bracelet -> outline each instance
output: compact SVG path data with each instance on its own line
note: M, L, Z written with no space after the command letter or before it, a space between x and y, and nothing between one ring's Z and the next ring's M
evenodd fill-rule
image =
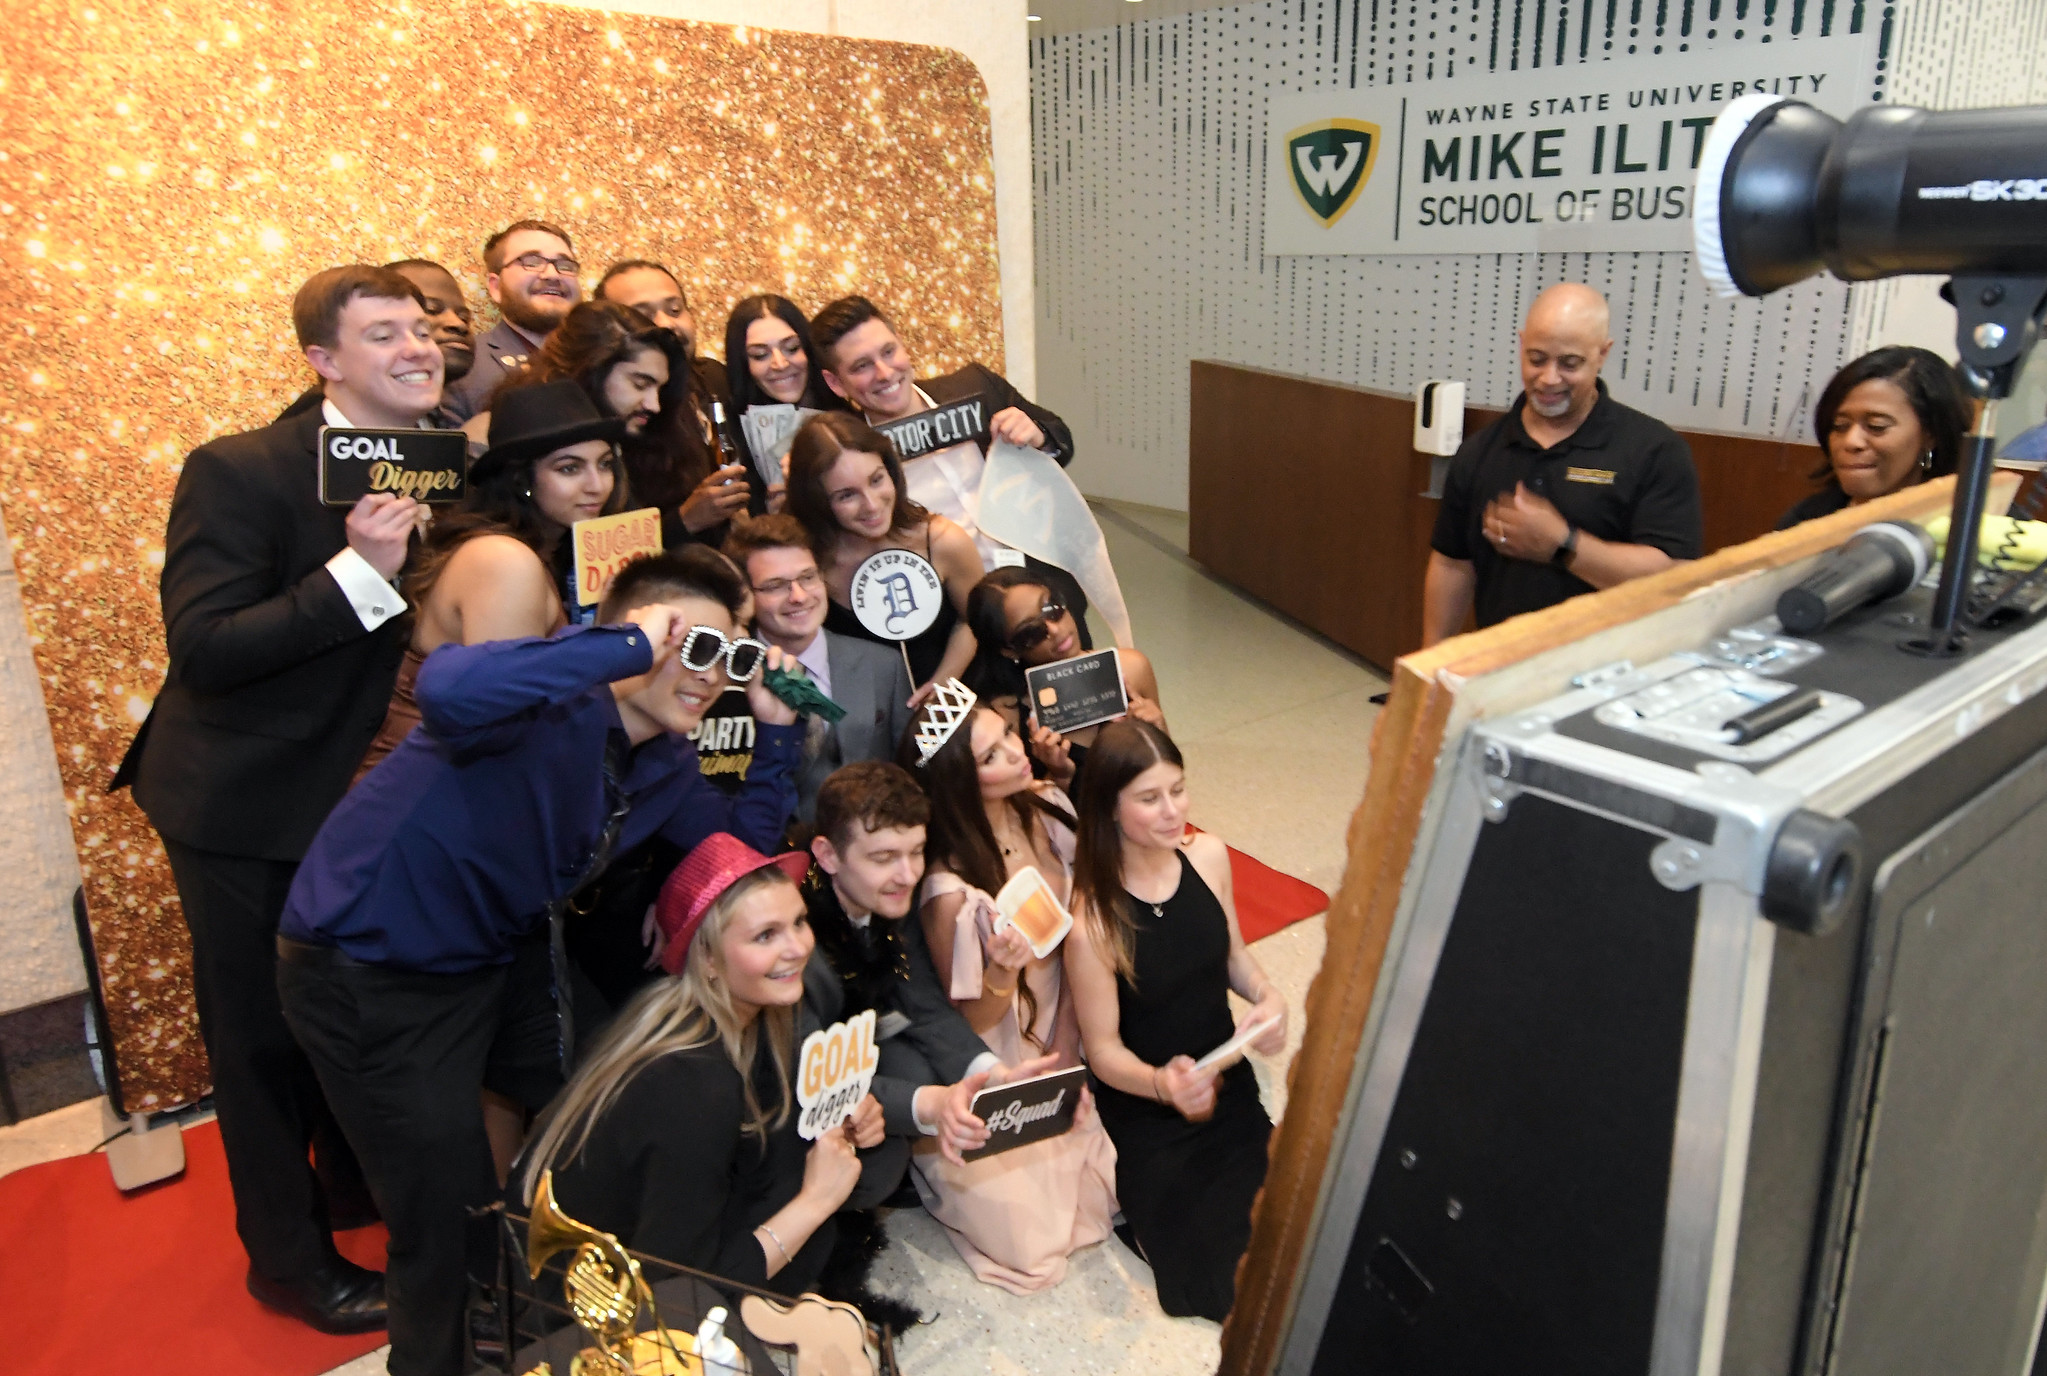
M784 1265L788 1264L791 1258L786 1248L768 1224L764 1222L757 1226L756 1232L765 1233L770 1240L774 1242L777 1249L781 1254Z
M1159 1088L1160 1067L1153 1067L1154 1095L1156 1101L1163 1104L1169 1101Z
M1001 998L1010 998L1016 993L1016 985L1012 984L1008 989L1000 989L995 987L990 983L984 981L984 994L991 994Z

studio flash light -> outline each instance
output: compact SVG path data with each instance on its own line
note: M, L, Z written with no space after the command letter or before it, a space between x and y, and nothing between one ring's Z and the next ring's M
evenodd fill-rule
M2020 276L2047 273L2047 106L1932 112L1901 106L1871 106L1842 123L1811 105L1766 94L1740 96L1716 119L1704 147L1699 174L1695 236L1701 271L1720 294L1762 296L1827 270L1845 282L1907 274Z
M1752 93L1732 101L1713 123L1702 152L1695 204L1695 246L1701 273L1722 296L1763 296L1827 270L1850 283L1908 274L1949 274L1943 293L1956 307L1960 373L1982 403L1956 480L1950 539L1929 621L1930 635L1906 645L1917 652L1948 656L1963 648L1962 617L1988 492L1998 399L2006 398L2047 314L2047 106L1933 112L1897 105L1871 105L1842 123L1807 103Z

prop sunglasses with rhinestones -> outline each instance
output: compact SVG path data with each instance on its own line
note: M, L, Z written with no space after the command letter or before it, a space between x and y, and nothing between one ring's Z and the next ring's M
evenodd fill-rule
M1052 634L1050 623L1068 614L1068 609L1056 593L1048 592L1038 614L1020 623L1010 634L1008 641L1009 648L1020 655L1027 653L1046 641Z
M728 680L734 683L746 683L759 671L765 660L767 647L763 642L749 638L729 638L716 628L698 625L690 628L681 645L680 660L685 668L699 672L711 669L722 657Z

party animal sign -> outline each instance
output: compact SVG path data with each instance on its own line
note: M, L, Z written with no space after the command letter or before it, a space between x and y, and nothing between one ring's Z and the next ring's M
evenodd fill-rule
M870 1009L851 1019L810 1034L803 1042L798 1058L797 1098L802 1109L798 1131L805 1140L815 1140L840 1125L853 1111L870 1089L878 1062L875 1012Z

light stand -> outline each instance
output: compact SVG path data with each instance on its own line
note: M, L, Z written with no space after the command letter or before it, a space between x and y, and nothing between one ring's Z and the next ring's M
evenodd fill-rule
M1961 617L1976 565L1980 531L1991 480L1998 402L2010 395L2019 372L2047 317L2047 276L1998 277L1956 275L1942 292L1956 307L1960 373L1972 394L1983 400L1959 466L1944 557L1929 621L1929 635L1903 644L1911 652L1938 658L1961 654L1967 640Z

